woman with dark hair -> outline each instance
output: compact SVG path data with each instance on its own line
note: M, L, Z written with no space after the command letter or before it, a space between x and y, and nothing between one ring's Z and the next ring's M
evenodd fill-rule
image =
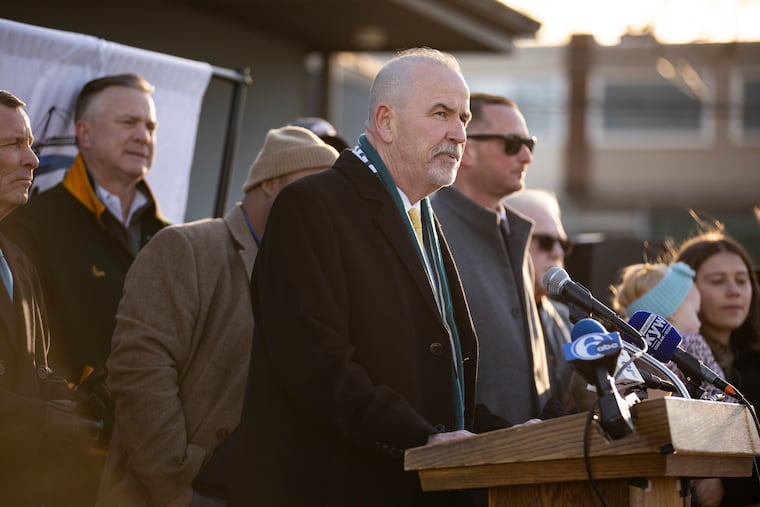
M751 258L743 246L720 230L702 233L686 241L678 250L676 260L684 262L692 267L696 273L695 282L701 296L700 316L702 324L701 332L730 382L755 406L760 400L760 308L758 283ZM718 506L760 506L760 480L756 466L751 477L722 478L723 497Z

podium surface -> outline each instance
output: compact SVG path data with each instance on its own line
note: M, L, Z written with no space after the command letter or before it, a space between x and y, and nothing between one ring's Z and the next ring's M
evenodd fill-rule
M588 430L588 453L591 472L609 505L684 505L679 488L685 478L747 476L752 474L753 457L760 454L760 438L748 408L742 405L669 397L642 401L633 407L634 431L622 439L607 441L594 424ZM489 506L596 505L588 478L584 456L584 437L587 427L588 412L500 430L462 439L406 450L405 469L418 472L423 490L441 490L489 488Z

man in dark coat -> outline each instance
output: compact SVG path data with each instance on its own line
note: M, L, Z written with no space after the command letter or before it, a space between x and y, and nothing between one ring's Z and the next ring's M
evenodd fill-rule
M371 87L368 125L356 148L344 151L331 170L299 180L283 190L274 204L254 269L252 295L256 323L236 471L229 496L230 506L377 506L458 505L459 493L422 493L416 473L403 471L404 450L448 439L469 437L474 429L474 391L478 356L477 342L454 263L426 196L454 180L465 141L465 128L470 118L468 89L454 57L429 49L414 49L397 55L382 68ZM418 232L413 224L422 212L422 230Z
M126 273L139 249L167 222L160 215L155 200L144 179L153 162L157 126L151 84L133 73L99 78L86 84L77 98L75 114L78 154L61 183L33 197L28 204L15 211L0 227L4 233L20 247L33 263L40 277L50 317L49 327L57 343L50 353L51 364L62 376L77 382L107 358Z
M20 507L65 504L66 471L56 466L64 453L85 449L92 441L89 431L97 431L97 424L74 413L73 394L69 393L64 380L54 375L48 366L47 355L50 339L40 284L34 269L20 249L0 234L0 457L0 504ZM23 102L8 91L0 90L0 220L27 201L33 173L39 161L31 147L33 138Z
M78 154L61 183L33 197L28 204L14 211L0 226L0 230L20 247L32 262L39 276L49 316L48 324L55 343L50 350L50 364L56 372L78 384L94 370L99 372L108 357L118 304L121 298L125 276L139 249L167 223L160 215L156 202L144 178L153 164L157 125L151 85L135 73L101 77L85 84L78 96L75 108L75 119ZM108 442L106 431L98 449L73 460L67 467L71 483L79 482L78 494L82 505L94 504ZM102 391L103 374L88 379L95 389Z

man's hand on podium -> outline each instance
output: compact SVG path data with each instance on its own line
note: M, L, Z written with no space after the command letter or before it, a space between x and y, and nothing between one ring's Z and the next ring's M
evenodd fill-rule
M457 430L457 431L438 433L430 435L428 439L427 444L433 444L451 440L453 440L475 436L475 434L469 431L465 430Z
M543 421L543 419L537 418L533 418L535 419L530 419L522 423L514 425L514 426L511 427L516 427L524 425L528 425L538 423Z

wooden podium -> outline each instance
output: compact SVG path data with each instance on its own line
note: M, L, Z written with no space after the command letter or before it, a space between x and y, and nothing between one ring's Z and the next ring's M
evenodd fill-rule
M688 506L681 492L689 478L743 476L752 475L753 456L760 455L760 439L748 408L740 405L670 397L642 401L633 407L635 431L622 439L607 441L593 424L589 430L589 452L592 475L609 506ZM462 439L406 450L405 470L418 471L423 491L481 488L489 488L489 507L592 506L600 505L589 483L584 457L584 436L588 414L581 413L531 424L509 428Z

